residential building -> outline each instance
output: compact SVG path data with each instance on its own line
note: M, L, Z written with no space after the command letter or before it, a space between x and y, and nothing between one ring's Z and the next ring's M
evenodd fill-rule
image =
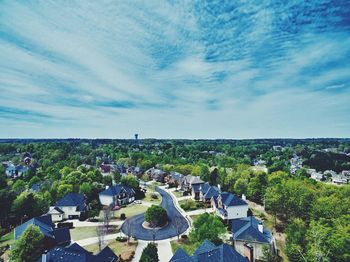
M263 259L264 253L264 247L268 247L271 252L275 252L275 241L273 236L271 232L264 226L262 222L252 216L250 217L240 218L231 220L232 241L236 250L241 254L248 257L251 262Z
M203 182L198 176L187 175L182 178L180 187L181 187L182 190L191 192L191 194L195 200L199 200L201 191L200 189L202 184L204 184L204 180Z
M346 176L340 175L336 175L332 177L332 183L335 184L339 184L337 185L343 184L347 184L349 180L350 179Z
M149 177L151 179L158 182L163 183L165 182L165 178L167 174L167 173L160 169L159 169L152 167L145 172Z
M7 177L11 177L13 178L20 177L31 168L27 166L17 165L15 165L11 163L9 163L6 168L5 171Z
M211 202L212 207L215 211L217 215L221 217L223 220L228 221L234 219L240 218L247 217L248 208L248 204L242 199L236 196L231 193L226 192L222 192L224 193L221 193L217 196L212 197Z
M214 186L210 186L209 183L203 183L205 184L201 184L200 189L200 200L207 203L211 203L210 202L213 197L217 197L220 193L220 189L218 187Z
M118 261L117 255L107 246L95 255L92 254L76 243L74 243L67 247L61 247L57 246L46 252L42 254L42 256L36 262L114 262Z
M121 184L117 184L106 188L106 190L105 190L100 193L99 194L99 198L102 205L107 206L113 206L111 207L126 205L135 201L135 191L130 187L126 185Z
M205 240L201 244L191 256L188 254L181 248L178 249L170 260L170 262L248 262L247 258L238 253L234 248L226 244L222 244L216 247L211 241Z
M45 248L51 248L54 246L59 245L64 246L69 244L71 240L70 233L68 228L56 228L51 219L51 215L46 214L46 215L35 217L22 224L18 226L14 229L14 239L17 240L23 233L29 225L33 225L38 227L43 234L45 238L44 245Z
M50 211L47 213L52 215L54 221L57 221L61 216L62 218L63 219L72 219L79 218L83 217L88 210L88 206L86 202L86 198L84 195L76 193L69 193L62 198L56 202L55 206L50 207Z

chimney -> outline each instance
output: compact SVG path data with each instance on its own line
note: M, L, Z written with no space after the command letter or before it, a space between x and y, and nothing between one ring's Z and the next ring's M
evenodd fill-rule
M219 183L218 186L219 192L221 192L221 187Z
M245 194L242 194L242 200L246 201L246 197Z
M107 184L105 188L107 190L109 187Z
M258 225L258 229L262 234L263 232L263 225L261 221Z
M42 257L41 262L47 262L48 260L47 252L46 249L42 255Z

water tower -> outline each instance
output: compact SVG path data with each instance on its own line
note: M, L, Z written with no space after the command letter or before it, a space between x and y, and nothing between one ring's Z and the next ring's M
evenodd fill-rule
M138 134L136 134L134 136L136 141L137 139L138 141Z

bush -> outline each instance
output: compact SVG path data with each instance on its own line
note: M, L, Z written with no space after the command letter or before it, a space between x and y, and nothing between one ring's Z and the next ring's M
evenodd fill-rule
M66 228L72 229L73 227L73 222L62 222L57 224L57 228L61 228L68 227Z
M121 213L120 218L121 220L125 220L126 218L126 217L125 213Z
M116 236L116 241L121 242L126 242L127 240L127 238L125 237L118 236L117 238Z
M189 238L188 237L185 233L184 235L181 235L181 239L185 240Z
M180 205L182 209L186 210L184 211L192 210L196 210L197 208L197 204L194 200L190 199L188 200L184 203L183 203Z
M151 196L151 198L156 199L158 199L158 195L156 193L152 193Z
M146 221L152 225L150 226L154 226L156 227L165 225L168 220L167 212L166 211L163 207L154 205L152 205L152 206L148 208L145 214L145 221Z

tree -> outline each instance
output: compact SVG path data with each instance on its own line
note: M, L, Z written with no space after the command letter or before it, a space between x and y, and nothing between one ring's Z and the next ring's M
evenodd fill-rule
M172 224L176 232L178 239L178 241L183 227L183 221L181 216L177 215L175 215L172 219Z
M140 261L141 262L158 262L159 260L157 246L155 243L149 243L144 249L141 256Z
M25 189L26 184L25 183L23 180L19 179L12 185L12 188L16 193L20 193L24 191Z
M69 193L73 192L73 186L69 184L62 184L58 186L57 193L57 198L59 199L68 194Z
M16 242L10 256L10 262L36 262L43 250L44 239L44 235L43 235L38 227L31 224L24 232L20 238Z
M129 176L126 176L121 179L121 183L127 185L135 190L137 190L139 187L139 183L137 179L132 175L127 175Z
M248 185L248 181L246 179L240 178L236 181L236 182L234 186L234 190L237 195L241 196L242 194L246 194Z
M125 233L127 236L127 241L128 245L130 242L130 238L133 236L134 232L134 225L132 221L133 220L127 219L123 225Z
M145 214L145 221L146 221L151 224L152 227L155 227L164 226L168 220L168 216L166 211L163 207L155 205L152 205L152 206L148 208Z
M193 229L190 234L190 239L195 242L201 242L207 239L212 242L218 244L222 242L221 238L223 234L224 234L226 233L226 229L224 224L223 223L220 219L220 218L214 215L206 213L200 215L196 221L194 221L193 225Z
M103 250L102 249L103 244L104 246L104 238L106 234L106 229L104 225L100 225L96 227L96 233L98 241L99 251Z

